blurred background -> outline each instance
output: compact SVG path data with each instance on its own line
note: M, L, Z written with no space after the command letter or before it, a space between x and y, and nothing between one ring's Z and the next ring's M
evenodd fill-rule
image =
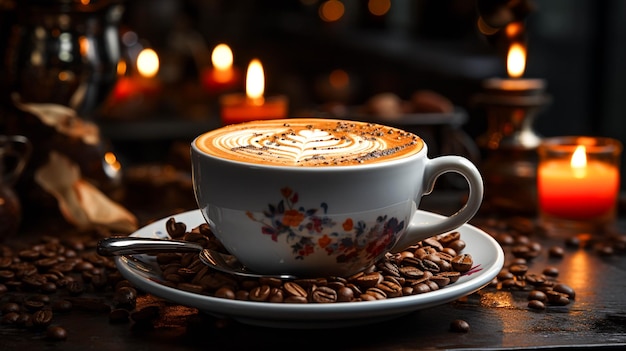
M484 122L471 99L481 90L483 80L492 77L506 77L506 44L498 40L498 34L491 36L481 33L477 27L478 2L470 0L347 0L339 2L344 8L337 14L332 12L333 1L311 0L233 1L135 0L127 2L121 29L135 31L139 38L158 52L162 62L161 75L171 83L195 84L202 68L211 65L208 56L215 44L226 43L232 48L235 64L242 69L256 56L264 63L267 93L288 95L292 112L315 108L335 99L350 105L362 105L376 93L393 92L405 100L418 89L432 89L468 111L470 117L464 127L474 137L484 132ZM626 4L618 0L599 1L587 0L498 1L502 4L525 3L529 11L519 14L526 24L527 62L525 77L545 79L551 99L535 120L535 130L542 135L601 135L626 140L625 98L626 88L626 23L620 18L626 11ZM151 111L143 118L152 119L167 117L188 119L205 118L216 111L207 99L175 104ZM334 92L324 82L334 70L344 70L350 77L348 92ZM323 7L328 7L329 14L324 15Z
M97 127L102 136L103 147L115 153L105 177L111 178L111 165L124 166L127 178L162 178L162 174L144 165L167 163L182 171L188 169L188 143L198 134L221 125L220 101L225 94L245 93L246 68L252 59L260 60L264 68L265 97L286 96L289 116L335 116L383 121L400 125L432 138L433 153L460 153L480 163L480 136L487 132L490 105L479 98L485 93L485 82L493 77L508 79L507 56L513 42L521 43L525 51L525 66L521 78L540 82L541 89L527 93L543 97L540 101L521 108L525 126L540 137L571 135L606 136L626 141L626 45L625 1L615 0L243 0L48 0L13 1L0 0L0 53L3 57L0 126L7 133L17 133L40 139L9 107L21 103L50 103L73 107L81 118ZM214 81L212 54L217 44L227 44L231 51L234 74L227 83ZM390 116L388 108L401 109Z

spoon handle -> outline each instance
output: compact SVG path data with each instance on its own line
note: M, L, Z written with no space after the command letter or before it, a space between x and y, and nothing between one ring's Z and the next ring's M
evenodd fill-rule
M167 252L200 252L203 248L201 245L188 241L165 239L127 237L111 237L99 241L97 247L98 254L104 256L114 256L134 254L151 254Z

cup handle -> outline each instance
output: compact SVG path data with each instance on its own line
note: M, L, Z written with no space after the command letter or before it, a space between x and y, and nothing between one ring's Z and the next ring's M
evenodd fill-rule
M417 216L413 216L407 227L406 231L394 246L392 251L396 252L401 251L410 246L415 245L423 239L454 230L463 225L473 218L481 206L484 192L483 181L479 171L475 165L466 158L459 156L441 156L428 160L425 166L423 188L423 196L428 195L433 191L435 183L438 177L444 173L453 172L462 175L468 183L469 187L469 193L468 198L464 206L454 214L448 217L442 217L442 219L435 222L429 223L420 222Z

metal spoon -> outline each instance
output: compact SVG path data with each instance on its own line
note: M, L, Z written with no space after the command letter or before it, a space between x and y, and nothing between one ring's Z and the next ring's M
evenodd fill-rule
M180 240L130 237L111 237L99 241L97 247L98 254L105 256L115 256L139 254L153 254L167 252L199 252L199 257L202 262L213 269L226 273L240 276L257 278L266 277L272 277L282 279L296 279L297 277L287 274L260 274L251 272L246 268L233 256L205 248L198 244L192 242Z

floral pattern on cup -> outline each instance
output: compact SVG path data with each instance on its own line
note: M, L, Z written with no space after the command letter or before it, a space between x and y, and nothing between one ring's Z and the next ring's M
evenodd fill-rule
M246 212L247 217L254 221L262 224L261 232L265 235L269 235L273 241L278 242L281 237L292 247L294 258L302 260L319 250L324 250L328 255L335 256L338 263L345 263L354 262L365 258L366 260L378 257L388 250L395 244L397 236L405 227L405 221L400 221L394 217L388 218L387 214L378 216L374 224L370 226L363 220L356 220L350 217L342 219L342 223L338 223L327 214L329 206L326 202L321 203L319 208L307 209L297 205L300 195L288 187L283 187L280 191L282 198L277 204L269 204L266 210L261 213Z

